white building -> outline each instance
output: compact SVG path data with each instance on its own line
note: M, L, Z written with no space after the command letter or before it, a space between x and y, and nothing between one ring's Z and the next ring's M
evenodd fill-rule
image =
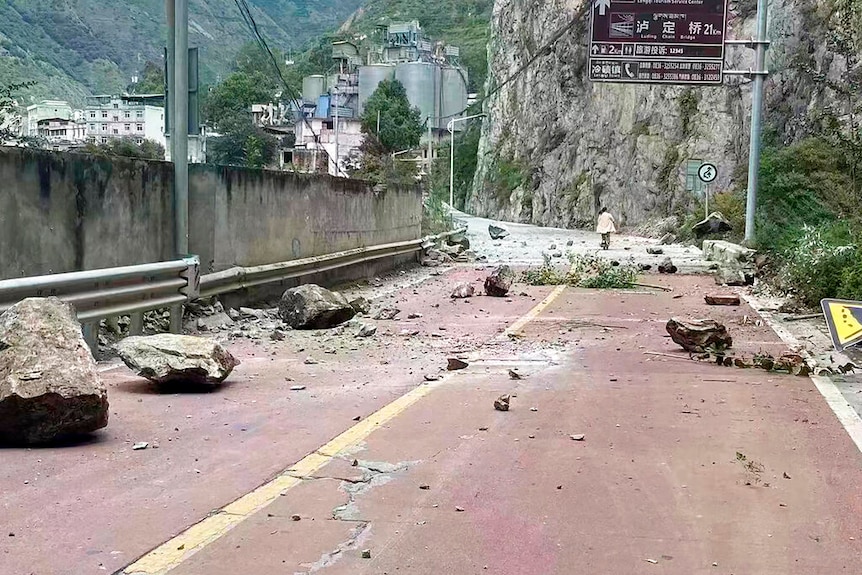
M87 139L87 127L83 120L68 119L60 118L45 118L37 122L37 135L46 141L51 149L58 151L65 151L71 148L83 145Z
M293 150L283 150L280 162L282 168L288 168L292 165L296 171L307 172L325 171L334 176L345 176L344 167L348 159L362 145L361 120L353 118L339 118L337 138L334 118L310 118L306 121L300 119L295 126L295 145ZM337 153L339 168L337 169L334 160Z
M132 138L138 145L147 139L166 147L164 130L165 122L165 111L163 105L163 96L132 95L116 96L102 95L90 97L84 112L88 137L97 143L107 143L110 139L121 138Z
M25 135L35 137L39 135L39 122L47 119L72 120L74 115L71 105L67 101L44 100L43 101L27 107L27 123Z

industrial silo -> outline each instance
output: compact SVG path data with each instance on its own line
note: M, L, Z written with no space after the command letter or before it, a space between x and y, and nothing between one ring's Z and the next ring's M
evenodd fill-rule
M411 106L419 109L423 121L430 116L434 126L439 124L440 92L439 81L440 67L436 64L421 62L409 62L396 65L395 78L404 85Z
M313 75L304 78L302 88L303 100L307 102L317 102L319 96L326 92L326 78L321 75Z
M383 80L391 79L394 77L395 67L387 65L370 65L368 66L363 66L359 68L359 115L363 113L365 104Z
M444 67L442 70L442 85L441 114L442 118L440 124L440 128L445 128L448 122L455 117L459 117L467 107L468 93L468 80L466 70L454 67Z

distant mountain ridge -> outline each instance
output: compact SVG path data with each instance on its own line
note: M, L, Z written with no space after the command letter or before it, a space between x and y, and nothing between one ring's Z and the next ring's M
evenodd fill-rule
M25 96L25 102L50 97L80 103L88 93L112 93L120 91L130 83L133 75L142 71L146 61L161 61L162 48L166 40L164 0L1 0L0 5L0 85L32 79L38 83ZM363 0L247 0L257 22L272 45L286 51L299 51L307 41L336 28L363 4ZM233 0L190 0L190 45L199 47L202 80L210 83L231 69L231 60L250 36Z

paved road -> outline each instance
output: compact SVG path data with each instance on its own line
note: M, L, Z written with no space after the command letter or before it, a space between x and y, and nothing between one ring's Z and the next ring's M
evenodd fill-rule
M0 451L3 531L0 541L0 574L75 575L118 572L186 575L327 573L332 574L523 574L620 573L806 575L862 572L862 455L810 380L691 362L663 334L670 315L713 316L728 323L739 351L780 353L787 347L769 328L744 321L748 308L705 308L702 293L717 290L710 277L652 277L674 291L591 291L517 285L510 298L448 299L453 283L482 281L486 271L470 264L389 292L376 305L399 305L402 319L380 323L376 339L355 339L352 331L292 333L286 341L237 340L231 349L243 362L228 385L210 394L159 394L121 367L106 371L112 410L110 426L87 444L36 450ZM470 364L464 371L445 372L446 357L461 356ZM512 394L510 412L495 411L492 402L502 394ZM137 440L158 444L158 449L131 451ZM546 242L546 231L524 229Z

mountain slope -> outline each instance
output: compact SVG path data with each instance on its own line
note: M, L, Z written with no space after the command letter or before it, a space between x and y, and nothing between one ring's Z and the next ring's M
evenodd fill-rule
M163 0L3 0L0 4L0 85L31 78L39 83L26 95L33 98L50 97L79 101L89 92L117 92L129 83L132 75L142 70L147 61L161 61L162 48L167 38ZM362 4L362 0L248 0L259 26L274 47L296 50L310 39L336 27ZM230 70L230 60L250 37L233 0L190 0L190 45L200 47L201 75L206 82Z

